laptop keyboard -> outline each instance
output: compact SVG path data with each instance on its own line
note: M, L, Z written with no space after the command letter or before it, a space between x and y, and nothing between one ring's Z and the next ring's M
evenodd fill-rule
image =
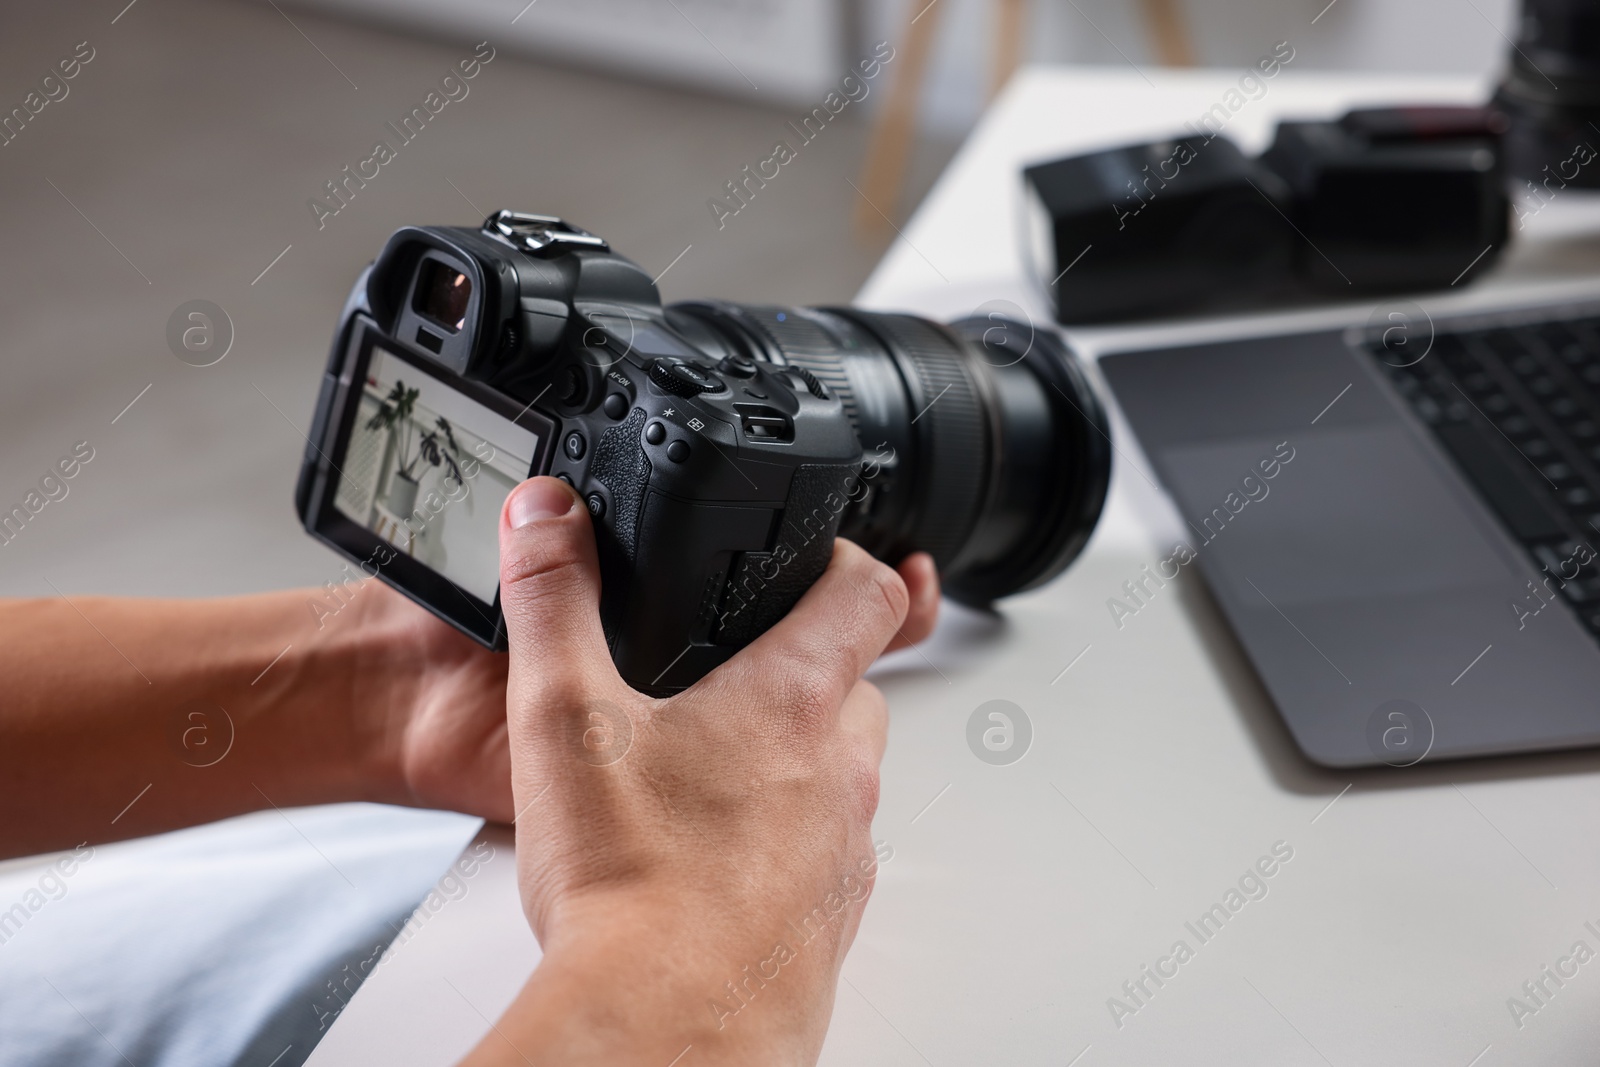
M1399 392L1539 567L1557 578L1549 584L1565 597L1590 632L1600 638L1600 560L1577 569L1584 560L1600 557L1600 317L1585 317L1439 333L1427 355L1406 366L1407 358L1373 343L1367 348Z

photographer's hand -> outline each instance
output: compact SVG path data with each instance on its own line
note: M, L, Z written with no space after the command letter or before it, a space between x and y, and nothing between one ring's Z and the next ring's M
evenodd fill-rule
M154 833L263 809L358 799L451 808L506 821L512 814L504 703L507 657L483 649L378 582L360 582L331 591L311 589L211 600L143 600L79 596L0 602L0 674L8 684L0 709L0 841L0 858Z
M153 600L79 596L0 601L0 675L8 684L0 709L0 808L11 816L0 824L0 858L151 834L264 808L363 800L452 809L510 822L513 812L506 724L506 656L485 650L378 581L365 581L338 588L288 591L212 600ZM931 562L923 555L901 565L916 606L901 631L915 641L931 630L939 596Z
M695 1064L810 1064L820 1052L843 956L854 935L879 860L869 835L887 726L884 698L860 674L904 627L911 598L900 575L841 540L826 573L782 622L692 688L667 700L644 697L623 684L608 655L598 616L599 577L589 516L570 488L542 477L515 490L502 517L502 596L513 647L508 691L513 789L518 807L517 850L524 909L544 949L543 962L504 1017L466 1063L668 1064L692 1046ZM913 622L918 635L932 620Z

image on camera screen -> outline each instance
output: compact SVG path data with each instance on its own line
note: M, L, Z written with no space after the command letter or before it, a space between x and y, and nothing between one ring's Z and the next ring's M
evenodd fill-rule
M333 461L341 474L333 503L338 511L486 603L493 604L498 586L498 515L510 490L528 476L540 435L474 401L419 368L374 345L346 450Z

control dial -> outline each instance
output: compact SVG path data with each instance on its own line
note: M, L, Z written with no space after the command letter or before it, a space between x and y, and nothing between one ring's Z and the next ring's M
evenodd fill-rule
M652 381L669 394L685 398L693 397L702 393L717 392L726 388L720 379L701 368L684 362L665 359L658 359L651 364L649 372Z

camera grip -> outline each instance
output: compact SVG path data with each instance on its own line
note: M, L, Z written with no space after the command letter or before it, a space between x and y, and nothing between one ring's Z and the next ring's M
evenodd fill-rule
M770 550L744 552L736 559L722 596L717 622L710 636L716 644L743 647L781 619L827 568L842 513L850 499L851 487L859 482L854 467L810 465L796 468L778 532Z
M645 495L637 530L624 532L603 521L598 529L602 572L602 617L620 675L634 688L653 694L673 693L694 683L782 618L827 568L841 517L860 478L854 465L805 465L795 468L787 498L781 508L691 500L652 487Z

